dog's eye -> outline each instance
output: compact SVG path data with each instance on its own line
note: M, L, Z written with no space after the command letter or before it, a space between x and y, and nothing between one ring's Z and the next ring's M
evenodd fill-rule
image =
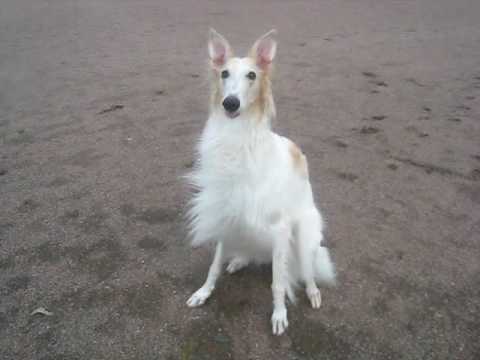
M223 70L221 73L221 77L224 79L228 78L229 77L229 73L228 70Z
M247 74L247 78L251 80L255 80L256 79L256 75L255 72L252 71Z

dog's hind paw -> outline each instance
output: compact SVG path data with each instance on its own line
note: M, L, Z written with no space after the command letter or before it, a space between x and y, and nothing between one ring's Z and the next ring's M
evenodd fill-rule
M274 335L281 335L284 333L288 326L287 314L287 310L286 309L283 309L279 310L274 310L271 320L272 324L272 330Z
M317 309L321 306L321 304L322 300L320 290L317 288L313 288L315 289L307 289L307 295L310 300L312 308Z
M231 260L226 269L227 272L231 274L232 274L248 265L248 260L245 259L240 257L236 257Z
M204 288L203 287L199 289L193 294L191 296L186 302L187 306L191 307L195 307L203 305L207 299L208 299L211 294L212 291Z

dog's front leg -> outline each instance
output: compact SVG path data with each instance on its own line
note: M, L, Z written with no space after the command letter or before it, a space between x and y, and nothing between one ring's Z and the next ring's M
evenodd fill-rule
M285 301L286 290L288 285L287 262L289 234L288 227L280 225L275 226L273 254L272 259L272 276L273 312L271 320L273 332L274 335L282 335L288 326L287 311Z
M224 259L223 254L223 243L218 241L213 261L209 269L208 275L206 280L202 287L200 288L188 299L187 304L190 307L194 307L202 305L210 296L215 287L216 282L220 274Z

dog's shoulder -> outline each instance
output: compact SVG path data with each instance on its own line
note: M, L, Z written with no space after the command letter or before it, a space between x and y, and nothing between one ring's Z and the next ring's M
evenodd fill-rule
M281 136L279 136L283 142L288 152L289 161L292 166L293 171L305 178L308 178L308 164L307 159L305 155L297 144L288 138Z

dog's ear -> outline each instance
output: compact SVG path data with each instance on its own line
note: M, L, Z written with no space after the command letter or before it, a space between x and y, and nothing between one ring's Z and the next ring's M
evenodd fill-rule
M210 28L209 34L208 49L212 67L216 68L220 68L226 63L228 59L232 54L231 48L227 40L221 35L212 28Z
M268 32L257 40L252 47L250 51L249 56L254 59L256 63L261 69L265 70L269 67L273 60L275 56L276 52L277 42L275 38L277 33L275 29Z

